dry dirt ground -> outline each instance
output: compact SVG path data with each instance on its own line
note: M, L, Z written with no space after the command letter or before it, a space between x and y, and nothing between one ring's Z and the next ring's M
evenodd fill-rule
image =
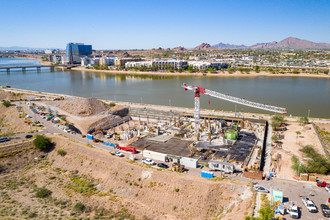
M319 127L321 127L319 128L328 132L330 132L330 123L324 123L318 122L320 123L314 123Z
M31 129L29 125L25 123L24 122L24 118L19 118L19 113L15 106L6 107L1 104L0 105L0 135L7 132L12 132L16 133L21 132L27 132L31 131Z
M160 169L153 168L113 156L106 152L95 148L90 148L84 144L73 142L64 136L53 135L49 137L56 143L54 150L48 153L43 153L33 150L3 159L0 164L3 168L0 174L0 216L4 217L23 218L31 217L43 219L95 218L101 217L105 219L112 217L117 219L244 219L245 215L251 214L252 194L250 187L246 184L237 181L221 180L216 181ZM49 189L53 193L45 198L36 198L36 191L42 187ZM27 162L14 170L10 170L11 164L24 157ZM73 207L80 201L87 208L82 212ZM64 150L67 154L63 157L57 153L59 149Z
M73 99L69 99L61 101L56 101L36 102L45 107L49 106L53 109L57 110L59 115L65 115L67 121L74 124L83 134L87 134L90 129L100 123L104 123L104 121L110 121L111 112L121 110L124 106L118 105L111 107L105 103L101 101L94 98L75 98ZM118 116L113 116L113 118L120 117Z
M281 154L281 158L279 161L279 166L276 172L276 175L281 178L286 178L291 179L298 174L290 167L293 165L291 158L294 155L304 162L305 160L302 153L299 149L306 145L313 145L316 151L320 153L321 155L325 155L324 151L313 127L312 124L302 125L296 122L288 122L287 130L283 132L284 137L285 138L279 141L282 142L282 147L277 147L273 145L272 158L276 158L277 154ZM301 134L297 135L297 131L301 132ZM274 165L274 162L271 163Z

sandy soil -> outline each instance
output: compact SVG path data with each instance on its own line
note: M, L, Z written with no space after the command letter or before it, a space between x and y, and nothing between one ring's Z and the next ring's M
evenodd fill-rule
M177 76L187 76L220 77L256 77L260 76L279 77L313 77L330 78L330 75L320 74L314 74L306 73L294 74L290 73L280 74L273 74L269 72L262 71L258 73L254 72L253 71L248 74L237 71L231 74L227 72L217 71L217 73L209 73L205 74L201 73L189 73L185 72L181 73L161 72L142 72L138 71L112 70L103 70L87 69L84 67L79 67L81 66L70 69L72 70L82 71L95 72L102 72L112 74L126 74L147 75L156 75Z
M115 213L125 212L139 219L208 219L215 217L226 219L244 219L244 216L251 213L251 201L252 193L249 186L242 182L224 180L218 182L184 174L175 173L171 171L149 168L142 164L130 163L124 158L115 157L104 151L88 147L84 144L72 142L61 136L51 135L52 140L56 143L55 149L48 154L46 160L36 161L27 167L14 173L6 174L6 178L0 178L0 183L8 196L3 199L10 198L15 200L16 217L27 207L31 207L36 211L38 218L44 218L47 214L49 219L56 219L60 217L66 219L70 216L95 218L96 210L110 210ZM88 181L93 182L97 189L88 195L78 187L68 189L68 185L75 185L73 177L79 178L84 182ZM45 200L34 198L33 184L37 187L45 187L51 191L52 200ZM91 211L83 213L73 213L73 206L78 202L82 203ZM12 207L11 201L0 200L1 207ZM64 157L57 154L58 149L64 150L68 153ZM14 180L19 183L19 187L13 187L10 183ZM7 212L9 210L0 210L0 215ZM67 205L61 205L65 200Z
M322 123L318 122L316 123L315 123L319 128L328 132L330 132L330 123Z
M305 161L302 152L299 151L300 148L306 145L313 145L316 151L320 153L321 155L325 155L322 147L317 137L317 135L312 125L312 124L305 125L301 125L298 123L290 122L287 127L287 131L283 131L284 139L280 140L282 143L282 148L278 147L273 147L272 158L276 158L277 154L281 154L281 158L279 161L279 169L277 169L276 173L278 177L283 178L291 179L295 176L298 175L292 170L291 166L293 165L291 159L293 155L297 156L300 160ZM297 137L296 131L300 131L302 133Z
M31 127L28 124L24 123L24 118L19 118L19 113L15 106L6 107L1 104L0 105L0 134L8 132L15 132L13 133L22 132L27 132L31 131Z

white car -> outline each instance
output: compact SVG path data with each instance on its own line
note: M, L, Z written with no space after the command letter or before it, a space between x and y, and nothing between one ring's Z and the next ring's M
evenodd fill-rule
M303 196L302 201L304 205L305 205L309 212L314 213L318 212L318 209L312 200L309 200L309 198L304 198Z
M325 189L330 195L330 186L326 186Z
M124 157L124 156L121 152L117 151L116 150L115 155L119 157Z
M253 187L255 191L265 193L269 193L270 191L261 186L255 186Z
M142 162L146 164L153 165L157 164L152 160L148 158L145 159L142 159Z

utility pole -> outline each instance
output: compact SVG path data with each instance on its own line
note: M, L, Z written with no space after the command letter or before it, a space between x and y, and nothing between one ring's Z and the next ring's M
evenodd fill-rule
M237 105L235 103L235 117L237 117L237 113L236 108L237 110Z
M300 170L301 162L299 160L298 173L298 180L300 180Z
M310 109L308 109L308 120L310 116Z

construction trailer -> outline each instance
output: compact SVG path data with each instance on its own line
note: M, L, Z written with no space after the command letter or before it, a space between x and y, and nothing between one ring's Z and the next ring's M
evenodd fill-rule
M210 170L221 171L227 173L233 173L235 169L235 168L234 164L226 162L215 160L211 160L208 162L208 166Z
M167 155L162 153L157 152L148 150L144 150L143 152L142 150L142 156L146 158L149 158L155 160L164 162L168 161Z
M180 164L186 166L184 167L197 168L198 166L198 159L190 158L186 157L182 157L180 160Z

